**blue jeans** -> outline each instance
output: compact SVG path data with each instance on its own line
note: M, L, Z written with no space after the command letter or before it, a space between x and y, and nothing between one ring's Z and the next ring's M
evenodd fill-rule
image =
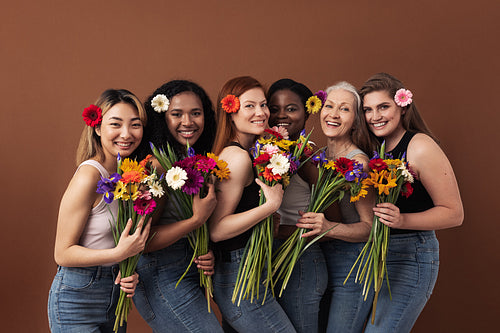
M139 282L133 300L141 316L155 332L222 332L222 328L213 312L209 313L203 289L199 286L199 274L195 263L176 288L176 284L188 266L193 253L188 241L184 238L164 249L144 254L139 261L137 268L139 276Z
M228 258L221 258L218 254L216 260L214 280L214 298L220 310L225 321L229 324L238 332L248 332L265 333L277 332L290 333L295 332L294 327L283 310L269 290L264 304L261 303L264 297L265 288L259 288L259 298L251 303L249 299L241 300L240 306L233 304L231 300L237 276L239 265L243 255L243 248L225 253Z
M318 318L320 302L327 287L328 275L325 258L318 243L315 243L300 257L295 266L286 288L283 292L281 297L276 298L291 321L297 332L309 333L318 331ZM277 249L285 241L281 239L274 239L274 245ZM279 282L275 288L276 296L281 288L281 282Z
M365 331L370 333L377 332L410 332L431 294L437 279L439 264L439 245L433 230L413 233L393 235L390 238L387 259L388 277L392 296L392 300L390 299L385 279L380 291L376 311L375 324L371 325L372 305L374 294L372 288L365 302L362 295L362 285L354 283L356 272L353 273L344 287L343 282L362 247L365 243L350 243L339 241L332 241L344 245L329 244L331 255L327 260L332 290L332 296L328 326L328 332L362 332L366 321ZM342 261L347 265L342 268ZM335 275L335 269L339 270Z
M115 311L120 291L119 285L115 285L114 281L118 272L118 266L106 267L101 266L91 267L66 267L58 266L57 274L54 279L49 293L48 306L49 325L52 332L66 332L70 333L85 332L112 332L115 320ZM119 332L126 332L126 324L120 328Z

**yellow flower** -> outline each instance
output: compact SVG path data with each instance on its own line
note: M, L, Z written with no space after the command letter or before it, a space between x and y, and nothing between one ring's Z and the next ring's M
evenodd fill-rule
M129 183L131 184L124 184L123 182L119 181L116 185L115 190L113 194L115 199L120 199L126 201L131 199L136 201L137 197L142 193L138 190L139 185L137 184Z
M351 195L350 202L354 202L359 201L360 198L364 198L368 193L367 190L368 186L364 183L361 183L363 184L352 186L351 189ZM357 194L353 195L352 192L358 190L357 186L358 188L359 186L359 190Z
M322 166L326 169L330 169L334 170L336 169L335 162L333 161L328 161L327 163Z
M288 174L286 173L282 175L282 178L283 188L285 188L289 185L290 181L290 178Z
M273 139L269 138L262 137L258 139L258 142L263 145L271 143L273 143Z
M308 113L313 114L314 114L320 111L322 106L321 98L320 100L317 96L314 95L310 97L309 98L306 102L306 108Z
M137 161L126 158L122 163L120 168L123 172L136 171L140 173L143 173L144 171L144 167L140 165Z
M120 181L118 181L116 185L115 189L113 193L114 195L114 199L128 200L128 197L125 199L124 198L124 196L128 196L127 192L125 184Z
M207 153L207 157L212 159L216 162L217 166L212 170L212 174L213 174L219 178L219 180L228 179L229 177L230 171L227 167L227 162L223 160L219 159L220 158L216 155L212 153Z
M295 143L294 142L289 140L284 139L276 142L275 143L277 146L286 151L288 151L290 146Z

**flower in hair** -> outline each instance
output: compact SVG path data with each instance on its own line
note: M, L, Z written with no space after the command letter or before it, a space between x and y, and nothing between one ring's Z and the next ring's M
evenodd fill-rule
M320 98L318 96L314 95L310 97L309 98L306 102L306 109L309 114L314 114L320 111L322 106L322 102Z
M326 101L327 95L325 91L321 90L320 90L313 95L316 96L321 100L321 101L323 105Z
M404 107L412 103L412 96L413 96L410 90L409 90L402 88L397 91L394 97L395 103L399 106Z
M163 94L158 94L151 100L151 105L156 112L161 113L167 111L170 103L168 98Z
M221 102L222 107L226 113L233 113L237 112L240 108L240 102L238 98L239 97L237 97L233 95L228 95L222 99Z
M89 107L85 108L82 114L84 120L87 125L91 127L94 127L98 125L102 122L102 109L92 104Z

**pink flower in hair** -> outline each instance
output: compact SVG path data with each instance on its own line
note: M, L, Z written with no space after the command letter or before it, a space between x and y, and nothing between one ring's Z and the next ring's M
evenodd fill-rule
M413 96L410 90L409 90L402 88L397 91L394 97L395 103L399 106L404 107L412 103L412 96Z

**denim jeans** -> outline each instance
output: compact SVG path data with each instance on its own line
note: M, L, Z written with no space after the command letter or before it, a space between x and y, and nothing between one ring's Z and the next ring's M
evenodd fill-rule
M199 284L199 274L195 263L176 288L176 284L188 266L193 253L188 241L184 238L164 249L142 255L137 266L137 271L139 275L139 282L133 300L141 316L155 332L222 332L222 328L213 312L209 313L204 291Z
M261 303L264 297L265 288L259 288L259 297L251 303L249 299L241 300L240 306L232 303L232 296L237 276L239 265L242 259L244 249L238 249L225 254L230 258L222 258L217 254L216 259L214 282L214 298L220 310L225 321L229 324L238 332L245 332L266 333L277 332L290 333L295 332L294 327L281 307L272 294L269 289L264 304Z
M315 243L300 257L295 266L286 288L283 292L281 297L278 297L281 286L280 280L274 289L279 303L291 321L297 332L309 333L318 331L318 318L320 302L327 287L328 278L328 274L324 255L318 243ZM274 239L274 245L276 249L285 241L281 239Z
M431 294L437 279L439 264L439 245L434 231L423 231L406 234L391 235L387 258L387 268L392 300L389 296L386 279L381 287L376 310L375 324L371 325L372 305L374 294L372 288L365 302L362 293L362 285L354 282L355 270L344 287L343 282L362 247L365 243L350 243L339 241L332 241L323 249L328 253L327 260L329 271L329 288L332 293L330 312L328 323L328 332L362 332L366 321L365 332L373 333L410 332Z
M115 285L114 281L118 272L117 265L110 267L97 266L93 267L65 267L59 266L50 290L48 304L49 325L52 332L82 333L91 332L112 332L115 320L115 311L120 291L119 285ZM119 329L119 332L126 332L126 323Z

